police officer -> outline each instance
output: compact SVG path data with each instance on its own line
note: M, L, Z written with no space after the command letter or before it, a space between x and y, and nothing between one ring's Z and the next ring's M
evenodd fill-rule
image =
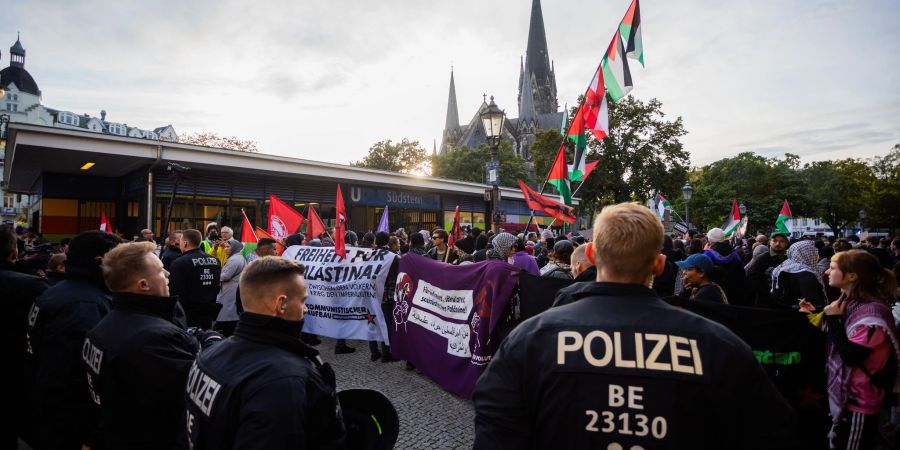
M152 242L144 241L119 245L104 256L102 266L106 283L113 293L112 311L86 336L81 353L93 399L99 408L97 428L93 445L105 449L128 448L153 448L164 449L185 447L183 390L189 369L200 347L198 340L174 323L177 298L169 297L168 276L160 259L154 255L155 246ZM223 337L207 331L204 342L204 348Z
M221 265L216 257L203 252L200 248L202 236L198 230L190 229L183 232L181 241L182 255L173 261L170 268L170 291L172 296L177 296L186 315L187 325L191 327L199 327L203 329L210 329L213 321L216 317L221 306L215 302L220 288L220 281Z
M66 261L66 279L50 288L37 298L27 318L26 351L28 369L33 371L35 403L41 421L38 425L41 449L76 449L89 442L93 429L93 411L86 379L81 364L81 352L85 336L111 309L111 296L104 282L100 265L102 257L122 241L116 236L102 231L86 231L72 239Z
M303 276L303 267L295 261L267 255L254 261L243 270L239 287L244 309L233 336L202 354L191 367L186 388L188 417L185 421L193 449L258 448L286 449L301 448L313 449L340 447L344 441L345 431L340 408L335 392L335 376L329 365L322 362L317 351L300 340L301 322L306 311L307 286Z
M795 446L793 412L774 387L745 343L721 325L666 304L649 287L655 274L664 270L665 258L661 253L664 232L657 216L638 204L619 204L603 208L594 225L595 260L598 268L597 283L579 293L579 301L551 309L521 324L509 334L479 380L474 393L476 417L475 449L529 449L540 448L593 449L680 448L689 449L783 448Z

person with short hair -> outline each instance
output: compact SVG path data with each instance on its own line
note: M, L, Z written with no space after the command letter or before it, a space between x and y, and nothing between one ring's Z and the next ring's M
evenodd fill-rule
M225 243L232 239L234 234L233 229L227 226L223 226L220 230L218 239L215 240L211 249L207 252L217 258L222 266L224 266L229 256L226 255L224 247Z
M51 256L47 264L47 267L45 271L45 277L49 284L52 286L57 284L65 279L65 262L67 257L65 253L56 253Z
M588 243L577 246L570 257L571 267L571 272L574 278L574 284L558 290L552 306L556 307L568 304L577 300L575 295L583 289L587 288L591 284L596 281L597 270L593 260L594 254L593 243Z
M4 306L0 324L0 357L9 377L8 408L16 410L16 414L0 423L0 448L17 448L17 437L21 436L33 447L37 446L36 428L39 419L30 406L26 394L29 381L24 372L26 342L25 338L28 313L36 299L50 287L46 279L16 271L14 263L18 256L18 247L17 238L13 231L4 227L0 232L0 297Z
M574 252L575 246L572 241L563 239L554 243L552 250L549 256L550 261L540 270L540 276L564 279L573 279L570 266L571 254Z
M99 448L175 448L186 444L183 395L189 369L201 346L197 339L175 323L177 299L169 296L168 275L160 259L153 254L155 244L145 241L119 245L103 257L102 268L105 281L113 294L112 309L86 336L81 354L83 365L98 412L98 422L92 446ZM204 335L204 348L221 339L220 335Z
M249 253L246 258L246 262L249 263L260 257L271 256L277 256L277 244L275 240L270 238L261 238L257 241L257 245L253 252Z
M634 202L604 207L593 226L597 280L579 294L583 298L568 305L552 308L520 324L507 336L477 382L473 398L475 410L475 450L490 449L559 448L571 449L646 448L721 449L793 448L797 447L795 414L766 375L749 346L724 326L663 302L650 287L654 274L662 272L666 257L662 256L663 227L658 217L649 209Z
M788 235L780 231L776 231L772 233L768 242L768 252L763 254L757 258L755 264L753 261L746 270L746 278L755 296L755 306L760 307L771 307L775 300L772 295L771 290L772 279L771 278L772 270L787 259L787 249L790 244L788 240Z
M173 296L177 296L186 315L187 327L198 327L206 330L210 329L221 307L216 301L220 287L221 265L216 257L204 252L200 249L202 237L199 230L191 229L183 231L181 245L183 254L171 263L170 290Z
M301 322L306 312L307 285L303 276L303 266L292 260L270 256L260 258L247 265L241 276L240 288L244 311L232 336L200 355L190 369L186 388L187 416L185 421L192 449L267 448L341 448L346 433L336 392L335 375L329 364L323 362L316 350L300 340Z
M40 418L39 429L40 444L36 447L43 449L66 448L78 448L85 444L90 445L94 426L93 406L87 382L81 364L81 358L85 336L111 309L111 295L103 277L101 262L104 255L122 242L117 235L101 231L85 231L72 239L66 263L67 278L49 289L36 299L28 316L26 346L32 367L37 409Z
M427 256L433 259L450 264L455 264L458 260L458 256L454 249L450 248L448 245L449 234L443 229L439 228L435 228L432 232L431 236L433 247L427 252Z
M166 237L164 249L160 255L160 259L162 260L164 267L167 271L171 268L171 263L176 259L181 256L181 242L183 231L181 230L175 230Z

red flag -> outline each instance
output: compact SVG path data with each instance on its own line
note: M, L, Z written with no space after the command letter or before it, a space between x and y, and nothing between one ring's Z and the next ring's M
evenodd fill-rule
M304 221L304 217L298 212L288 205L283 202L274 195L270 195L270 199L268 223L268 234L272 236L276 241L283 239L289 235L295 233Z
M529 187L522 181L518 179L519 185L526 202L530 209L543 212L554 218L570 223L574 223L576 219L572 213L573 208L545 197L541 195Z
M344 203L340 186L338 184L336 198L336 210L335 235L333 238L335 246L335 254L341 257L346 260L346 246L345 242L346 224L346 215Z
M326 230L325 226L312 204L310 203L307 214L308 218L307 227L307 240L317 239Z
M260 238L267 238L272 239L276 241L276 249L277 255L281 256L284 252L285 248L281 240L275 238L259 227L256 227L256 235Z
M241 209L243 220L240 243L254 243L258 242L258 236L254 233L253 228L244 210Z
M462 239L462 235L461 231L459 206L457 205L455 209L455 215L451 229L448 239L448 245L453 246L456 240Z
M112 227L110 222L105 214L105 211L101 211L101 220L99 228L99 230L110 233L114 232L113 231Z
M599 161L588 161L590 162L586 162L585 168L585 172L582 177L582 182L583 182L587 179L588 175L592 172L597 165L598 165Z

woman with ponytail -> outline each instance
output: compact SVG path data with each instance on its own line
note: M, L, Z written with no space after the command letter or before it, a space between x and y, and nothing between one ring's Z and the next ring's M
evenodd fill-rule
M895 388L900 349L890 305L894 300L896 281L892 272L882 267L873 255L859 250L851 250L833 255L827 272L830 285L841 290L840 298L824 308L826 330L828 337L826 350L827 360L827 386L833 425L830 435L832 449L861 449L874 448L877 437L878 415L883 405ZM801 303L801 309L808 310L810 305Z

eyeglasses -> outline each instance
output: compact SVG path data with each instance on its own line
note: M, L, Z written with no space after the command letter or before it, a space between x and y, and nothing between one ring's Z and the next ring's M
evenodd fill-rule
M442 239L442 237L440 236L432 236L432 239Z

